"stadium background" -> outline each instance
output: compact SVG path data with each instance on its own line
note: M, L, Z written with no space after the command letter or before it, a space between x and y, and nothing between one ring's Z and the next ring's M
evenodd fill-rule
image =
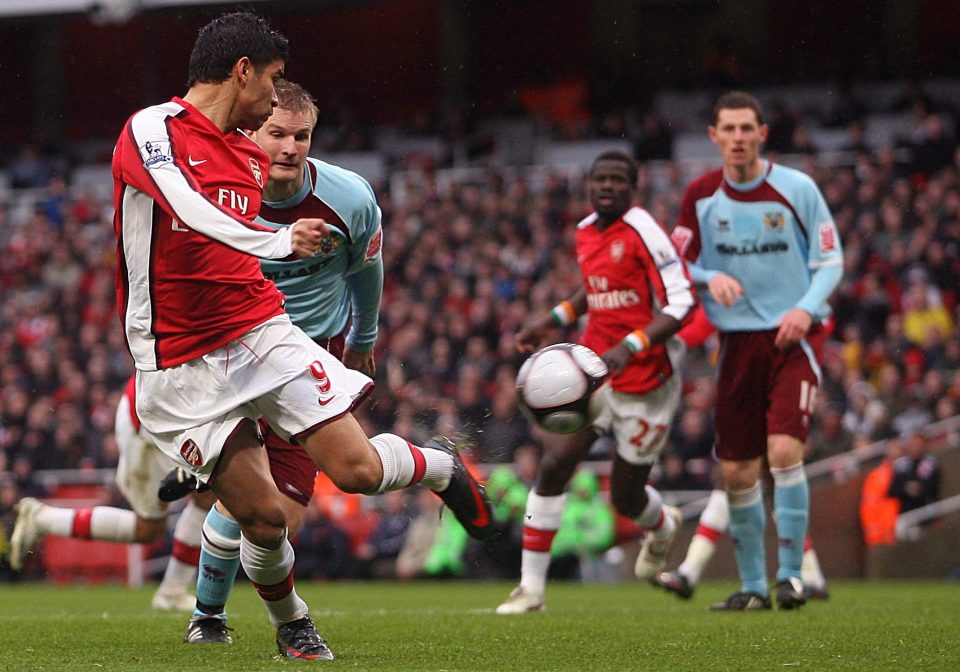
M954 329L937 346L909 342L888 326L908 310L901 300L919 272L954 319L957 295L958 185L955 139L960 91L960 6L947 0L885 2L648 0L606 2L373 0L247 2L292 40L288 76L317 94L321 115L313 153L356 169L374 181L385 212L387 278L380 344L377 405L363 417L368 425L421 437L438 428L467 431L478 441L477 462L502 463L539 442L515 413L509 382L517 363L507 337L529 310L543 310L577 282L570 256L569 226L585 211L581 174L599 148L623 147L647 161L642 192L646 206L669 225L685 181L716 159L702 134L711 98L732 85L759 92L775 129L768 150L816 176L849 237L848 279L837 298L840 323L861 332L836 331L821 416L840 416L844 432L818 445L813 522L828 576L948 572L957 516L949 513L920 539L877 550L863 547L856 510L862 476L886 451L884 440L939 420L929 435L945 466L944 497L958 493L955 418L960 395L960 344ZM110 497L112 407L129 369L113 308L109 189L104 170L116 133L132 110L181 94L195 29L235 3L12 0L0 8L0 184L2 431L0 510L9 529L12 503L23 494L53 495L66 502ZM672 446L684 465L674 479L684 492L706 487L710 347L693 362L689 396ZM331 517L363 506L331 496L323 501ZM900 217L884 212L884 187L896 196ZM881 404L884 416L871 425L868 402ZM933 117L943 126L939 138L925 135ZM718 558L715 575L729 574L733 565ZM55 573L37 561L31 576ZM72 557L71 546L45 557ZM686 509L695 518L696 494Z

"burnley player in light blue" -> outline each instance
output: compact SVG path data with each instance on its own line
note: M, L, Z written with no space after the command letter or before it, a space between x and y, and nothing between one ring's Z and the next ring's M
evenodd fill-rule
M261 261L264 275L285 295L285 307L295 325L348 366L373 378L375 372L374 349L383 281L381 214L373 190L365 179L350 171L307 156L318 111L311 95L299 85L281 79L274 85L279 103L263 126L251 135L270 157L269 170L257 223L279 230L303 218L323 219L327 228L315 254L297 261L283 262ZM239 567L240 527L218 503L205 520L197 589L197 606L184 639L189 643L231 643L224 609ZM395 435L382 434L370 439L384 465L384 474L396 474L391 490L431 476L433 468L418 456L439 451L450 456L457 479L473 493L472 515L460 520L473 536L483 536L489 530L489 503L444 439L432 439L420 448ZM289 534L292 538L301 525L313 491L317 467L302 447L285 442L264 421L260 423L272 476L280 492ZM330 385L322 368L315 372L321 405L325 404L325 387ZM438 494L450 505L447 491Z
M270 156L261 209L256 222L279 230L303 217L324 219L328 230L315 255L294 262L261 261L264 274L284 294L286 311L303 331L350 367L372 377L375 373L374 349L383 279L381 247L381 213L369 182L355 173L307 156L318 111L310 94L299 85L282 79L275 86L279 103L266 123L251 136ZM205 522L197 585L197 606L185 639L191 643L230 643L224 609L239 567L239 526L219 504L212 509ZM265 423L260 423L274 480L285 497L281 497L290 537L300 528L313 491L317 468L305 451L284 441Z
M778 538L777 602L781 609L796 609L805 603L801 574L804 541L809 519L809 492L802 459L804 446L815 407L820 375L818 354L826 335L823 323L831 311L826 301L841 279L843 263L840 239L828 206L814 181L804 173L763 159L759 151L768 133L758 101L750 93L730 92L717 101L708 133L722 156L723 166L694 180L686 190L673 240L688 261L692 279L709 290L702 293L704 309L722 336L716 403L716 452L720 461L730 509L730 532L735 541L735 554L742 587L725 601L711 606L713 610L734 611L772 608L764 554L765 514L760 482L762 457L766 455L774 483L773 499Z

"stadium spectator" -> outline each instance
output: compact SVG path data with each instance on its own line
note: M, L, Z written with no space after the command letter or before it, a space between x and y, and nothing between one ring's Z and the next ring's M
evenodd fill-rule
M884 459L866 474L861 489L859 516L865 544L869 546L888 545L896 542L896 521L901 509L901 504L898 498L890 494L890 487L893 479L895 462L903 455L902 441L898 436L888 439Z
M355 574L361 577L388 578L396 575L396 562L405 540L412 521L407 504L408 497L406 491L391 491L378 498L381 504L375 527L356 552L356 556L365 566Z
M677 491L710 489L711 485L708 479L704 478L702 474L692 473L686 465L694 463L686 461L683 457L669 449L663 455L658 475L654 480L657 489L663 491Z
M706 174L688 186L673 238L690 263L693 278L710 289L703 301L707 315L722 335L716 420L717 450L729 499L731 533L738 541L735 552L742 589L711 608L727 611L770 608L764 545L765 513L759 478L762 457L765 453L774 479L774 504L779 540L776 600L783 609L797 608L806 602L800 574L809 513L809 494L803 464L804 445L819 383L817 357L826 336L820 323L830 314L827 299L842 277L841 241L828 207L811 177L762 159L759 151L768 134L759 103L750 95L735 91L719 97L708 133L723 158L723 168Z
M924 280L919 280L911 284L904 299L904 316L903 328L905 337L913 344L922 347L930 343L931 339L928 335L932 329L935 333L934 338L942 342L948 340L953 336L954 326L950 312L940 301L939 295L931 301L931 294L936 293Z
M940 496L941 470L938 458L928 450L926 437L919 431L914 431L905 439L904 454L893 462L893 473L888 493L890 497L895 497L900 503L900 512L902 513L916 509L938 501Z
M11 169L11 186L15 188L28 189L37 189L46 187L49 183L54 174L54 168L48 159L44 157L38 148L33 145L25 145L21 147L20 152Z
M485 542L469 544L465 552L466 573L470 578L483 579L511 579L516 577L520 570L525 506L529 489L509 466L500 465L491 471L486 482L487 492L493 506L495 522L498 532L494 538Z
M599 479L593 471L580 468L571 480L568 498L552 549L551 576L555 578L579 579L596 574L592 567L598 557L612 545L615 537L615 512L599 489Z
M843 414L841 408L833 404L828 404L821 407L807 442L804 458L806 462L811 462L838 454L847 452L853 449L854 435L843 426Z
M680 412L679 421L671 436L672 452L684 460L709 458L712 452L714 440L711 428L710 418L698 409L689 407Z
M482 423L478 447L485 460L496 462L512 462L515 450L529 440L528 424L518 409L515 391L510 387L501 387L495 394L491 401L490 416Z
M345 532L312 501L306 508L302 523L294 540L294 545L297 551L295 566L297 576L302 579L326 580L355 578L356 559L351 551L350 540Z
M432 494L424 488L415 490L416 505L411 513L412 519L401 549L396 559L395 568L397 578L405 580L424 577L424 568L436 538L438 528L440 524L440 504Z

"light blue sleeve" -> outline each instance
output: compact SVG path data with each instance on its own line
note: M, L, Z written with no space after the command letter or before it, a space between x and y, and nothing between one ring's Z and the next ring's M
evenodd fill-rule
M696 285L701 286L705 286L715 277L721 272L717 270L710 270L706 269L698 263L694 263L688 262L687 265L691 278Z
M382 295L383 277L383 269L382 256L356 272L349 276L347 280L351 294L352 318L351 326L346 341L351 348L361 352L367 352L373 348L377 337L379 310Z
M811 315L816 322L827 316L821 308L826 302L842 278L843 268L840 263L828 266L823 266L817 269L812 273L810 286L796 306Z
M810 286L796 306L808 313L817 321L824 318L829 312L827 301L843 277L843 256L841 240L827 203L813 180L805 175L807 183L802 191L803 197L800 203L803 218L808 224L808 266L811 270Z
M358 236L350 250L351 257L346 278L351 296L351 306L352 314L351 325L347 338L347 344L356 351L367 352L373 348L377 338L379 310L381 300L384 274L382 256L382 213L376 202L375 195L368 182L360 178L369 196L368 206L358 213L362 235Z

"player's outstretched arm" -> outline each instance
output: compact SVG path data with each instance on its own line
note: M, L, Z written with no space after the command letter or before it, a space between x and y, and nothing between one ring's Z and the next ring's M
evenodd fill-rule
M520 352L531 352L539 347L550 331L555 328L569 325L576 321L577 317L585 312L587 307L586 292L582 287L568 299L557 305L547 314L531 320L519 330L516 336L517 347Z

